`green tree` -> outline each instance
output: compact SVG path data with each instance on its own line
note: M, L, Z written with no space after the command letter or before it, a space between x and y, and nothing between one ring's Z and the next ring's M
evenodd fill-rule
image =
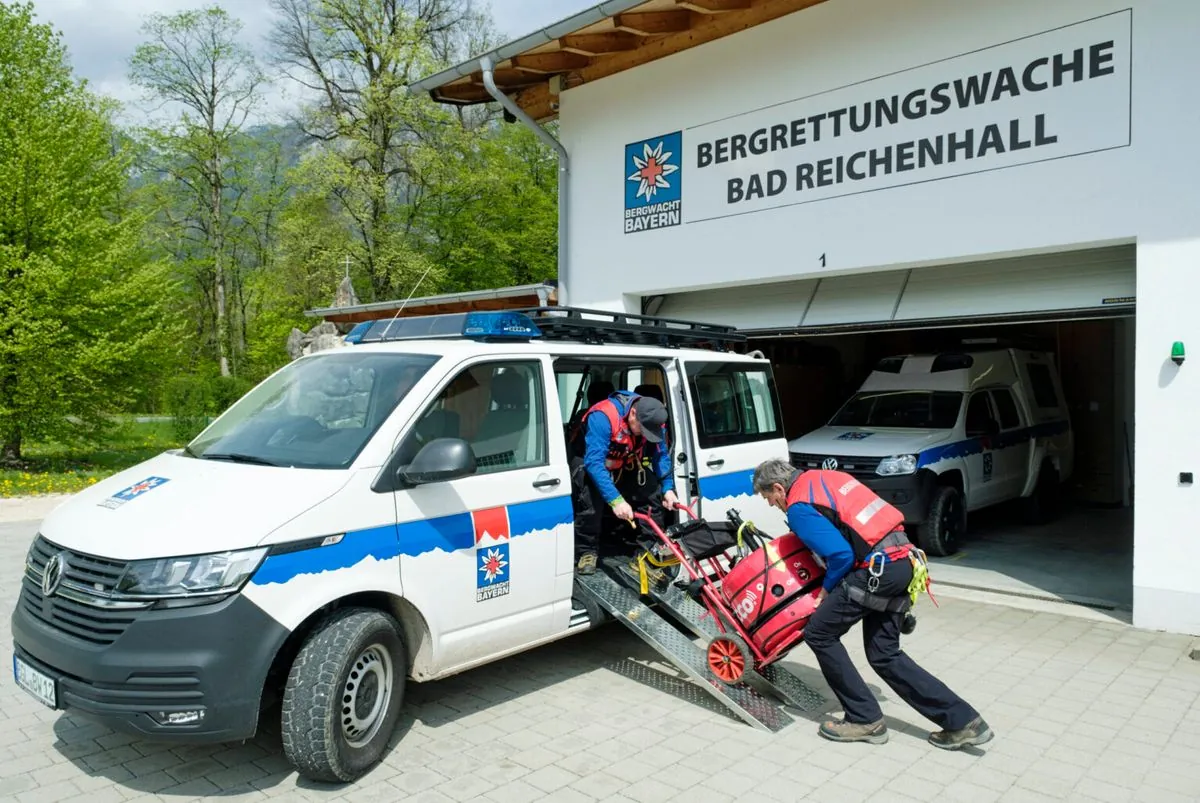
M149 40L138 47L131 61L131 79L153 97L182 110L177 123L166 130L147 130L150 142L163 157L160 168L175 180L175 203L168 207L183 215L170 216L172 227L204 247L192 270L201 269L206 290L211 288L212 337L221 376L230 376L230 352L244 350L243 331L238 327L230 328L230 285L239 285L238 266L229 255L230 219L236 214L241 195L231 177L245 164L236 162L235 144L250 112L260 100L259 88L265 79L250 49L238 42L242 24L217 5L170 15L150 14L142 30Z
M460 128L435 145L423 147L414 154L414 168L425 180L420 216L430 259L443 269L447 277L442 288L449 292L539 282L557 276L557 156L523 125L495 122L473 129Z
M144 218L129 206L126 193L130 155L111 124L111 108L73 78L62 43L51 27L35 22L31 4L0 4L0 457L11 463L21 460L22 443L33 437L70 440L103 430L109 413L128 406L161 371L177 333L164 316L161 303L173 293L162 266L150 262L140 247Z
M453 117L407 92L407 85L445 60L490 41L490 20L469 0L269 0L278 17L272 36L274 57L285 72L316 98L300 117L299 125L315 141L325 144L324 157L313 161L314 186L325 185L354 237L353 254L369 283L365 289L374 301L408 294L419 282L422 293L436 289L437 277L426 273L419 201L429 195L423 178L414 171L414 151L437 141Z

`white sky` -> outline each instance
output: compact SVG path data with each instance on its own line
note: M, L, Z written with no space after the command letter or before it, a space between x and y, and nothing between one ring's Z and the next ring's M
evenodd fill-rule
M32 0L39 22L47 23L61 32L77 75L88 79L95 91L112 96L126 104L128 117L136 117L140 92L127 80L128 60L141 38L139 29L146 14L155 12L170 13L211 4L211 0ZM519 37L595 4L596 0L490 0L493 18L505 41ZM271 12L266 0L217 0L228 11L242 20L245 40L259 51L263 50L262 38L270 28ZM281 109L288 105L290 87L283 82L271 85L267 99L268 109Z

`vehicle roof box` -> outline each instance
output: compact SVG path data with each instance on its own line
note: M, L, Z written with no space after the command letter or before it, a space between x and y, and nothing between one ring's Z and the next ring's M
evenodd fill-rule
M1010 385L1018 381L1015 365L1015 355L1013 349L981 349L891 356L880 361L861 387L860 391L899 390L940 390L965 392L979 386Z

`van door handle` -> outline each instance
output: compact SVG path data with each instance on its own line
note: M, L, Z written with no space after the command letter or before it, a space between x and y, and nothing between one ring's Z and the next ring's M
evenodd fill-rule
M721 458L711 458L707 461L706 465L711 468L719 468L724 465L725 461Z
M547 479L542 479L536 480L532 483L534 488L538 488L539 489L549 487L557 487L562 481L558 478L549 478Z

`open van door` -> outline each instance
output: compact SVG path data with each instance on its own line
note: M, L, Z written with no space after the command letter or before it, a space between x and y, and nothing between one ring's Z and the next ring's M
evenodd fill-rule
M710 521L724 520L729 509L736 509L744 520L752 521L767 533L777 535L787 531L783 513L772 508L753 491L752 476L757 464L772 457L788 460L787 442L783 429L778 394L769 362L762 360L731 359L715 352L710 359L688 358L680 361L679 368L687 402L687 412L694 444L687 462L688 474L697 498L697 514Z

